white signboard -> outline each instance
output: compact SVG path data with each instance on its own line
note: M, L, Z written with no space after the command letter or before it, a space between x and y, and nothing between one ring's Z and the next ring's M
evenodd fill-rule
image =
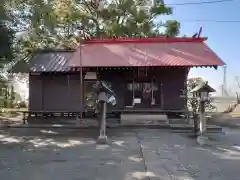
M96 80L97 79L97 75L96 72L87 72L85 76L85 79L92 80Z
M141 99L139 98L134 98L134 104L141 104Z

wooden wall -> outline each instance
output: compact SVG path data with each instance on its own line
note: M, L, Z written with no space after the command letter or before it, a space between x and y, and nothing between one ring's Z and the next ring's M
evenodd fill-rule
M154 77L154 81L158 83L159 87L159 90L156 95L158 98L158 104L156 104L157 108L168 110L179 110L184 109L185 105L184 98L180 97L184 88L188 71L187 68L156 68L147 71L144 75L139 77L139 72L132 70L128 70L124 71L120 70L110 70L108 71L104 70L99 72L99 78L103 80L111 83L113 91L115 92L117 104L114 108L119 109L123 109L129 100L126 96L127 91L126 82L132 82L133 78L136 81L151 81L152 77ZM29 109L32 110L64 111L80 111L81 103L81 98L80 77L79 73L73 73L69 75L63 74L54 74L34 75L30 75L29 80Z

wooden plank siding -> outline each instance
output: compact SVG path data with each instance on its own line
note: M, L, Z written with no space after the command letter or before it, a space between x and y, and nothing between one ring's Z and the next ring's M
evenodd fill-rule
M187 68L154 68L154 69L146 71L145 75L140 77L138 75L139 72L131 70L116 70L112 69L99 71L99 79L110 83L114 92L115 92L117 105L112 109L124 109L125 106L132 103L132 93L127 90L127 83L132 83L133 78L135 82L141 82L146 81L151 82L152 78L153 78L158 87L158 91L154 92L154 96L156 100L155 108L170 110L179 110L185 108L185 99L180 97L184 88L188 71ZM58 73L34 75L29 75L29 110L36 111L40 110L51 111L80 111L81 103L80 73L77 72L69 74Z

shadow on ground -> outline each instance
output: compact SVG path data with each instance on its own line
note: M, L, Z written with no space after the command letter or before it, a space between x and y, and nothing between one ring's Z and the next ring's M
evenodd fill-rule
M108 130L109 145L96 145L96 139L99 132L96 130L89 130L47 129L25 129L2 129L0 132L0 174L1 179L37 180L42 179L46 180L55 179L62 180L71 179L75 180L79 179L130 180L143 180L147 179L158 180L173 180L171 179L180 180L197 180L216 179L221 180L238 178L240 174L239 170L240 162L240 131L228 129L225 137L219 139L213 142L211 146L200 147L194 139L185 134L179 134L167 132L163 132L160 130Z
M59 129L55 130L47 129L5 129L0 131L0 157L1 161L0 166L0 176L4 179L19 179L30 180L41 179L48 180L56 179L60 180L73 179L122 179L146 179L148 175L145 171L144 163L140 151L140 146L134 132L109 132L110 145L96 145L96 138L99 132L95 130L89 130L80 132L77 130L63 130Z

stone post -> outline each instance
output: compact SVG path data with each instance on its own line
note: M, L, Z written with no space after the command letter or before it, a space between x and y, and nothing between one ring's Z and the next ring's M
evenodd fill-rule
M208 137L204 136L204 135L206 131L206 126L205 111L205 102L202 102L201 100L200 105L200 111L199 115L200 121L200 134L197 139L197 142L201 145L209 144L208 143L208 139L209 141Z
M204 115L204 102L200 102L200 110L199 114L200 122L200 135L203 135L204 133L204 118L205 120Z
M100 129L100 136L99 134L98 141L96 141L100 144L107 144L106 128L106 94L105 92L101 92L99 95L99 102L101 106L101 110L100 115L101 113L101 118L100 122L101 120Z

